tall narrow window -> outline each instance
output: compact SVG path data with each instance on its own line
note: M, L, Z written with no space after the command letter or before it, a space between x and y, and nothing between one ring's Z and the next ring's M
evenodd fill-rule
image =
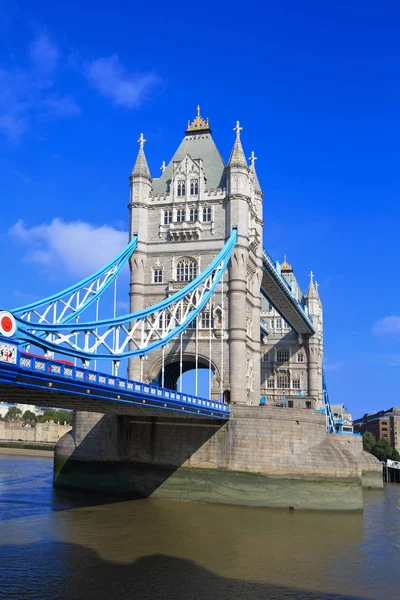
M287 373L279 373L277 377L277 387L281 389L287 389L290 387L289 376Z
M203 222L211 222L212 218L212 211L211 207L205 207L207 208L203 208Z
M188 220L193 221L198 221L198 209L196 208L191 208L190 211L189 215L190 219Z
M201 327L204 329L208 329L210 326L210 313L208 312L206 312L201 314ZM211 322L211 327L213 324L211 320Z
M183 222L185 219L185 210L183 209L178 209L177 212L177 222Z
M300 378L295 376L292 380L292 388L295 389L299 389L301 388L300 383Z
M270 389L274 388L275 386L275 382L274 377L269 377L267 381L267 388Z
M274 321L276 321L275 325L276 327L276 329L282 329L282 319L278 318Z
M289 361L289 349L285 348L281 349L280 348L277 352L277 362L285 362Z
M190 195L198 195L199 191L199 184L198 179L192 179L190 182Z
M187 282L188 281L192 281L197 275L197 263L194 259L188 258L182 258L177 264L176 273L176 277L177 281Z
M172 212L171 210L168 210L164 211L164 224L166 225L171 223L172 221Z
M153 283L162 283L163 281L163 273L162 269L154 269L153 272Z
M179 180L177 183L177 196L185 196L186 194L186 185L184 180Z
M297 362L299 363L303 363L304 361L304 354L303 352L299 352L297 355Z

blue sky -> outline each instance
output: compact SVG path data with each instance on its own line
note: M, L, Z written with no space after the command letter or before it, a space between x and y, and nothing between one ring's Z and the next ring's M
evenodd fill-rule
M237 119L242 123L242 142L248 157L253 149L258 157L256 166L264 194L264 244L272 256L282 259L285 252L304 288L311 268L317 276L325 313L325 364L331 398L345 403L357 417L364 412L400 404L397 392L400 364L400 281L397 275L399 232L400 45L398 39L400 8L396 1L256 1L249 5L221 2L185 3L84 2L63 4L44 1L10 3L0 0L0 187L2 216L0 223L1 274L0 306L11 307L52 292L84 275L112 256L126 239L129 174L136 155L139 132L145 133L147 159L155 177L163 160L169 161L198 102L210 121L216 143L226 161L234 138L232 129ZM96 250L83 259L83 251L96 245Z

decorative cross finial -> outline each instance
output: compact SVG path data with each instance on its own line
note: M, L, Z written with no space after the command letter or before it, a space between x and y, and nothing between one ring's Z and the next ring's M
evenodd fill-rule
M284 255L284 262L286 262L286 255Z
M197 115L200 116L200 105L198 105L196 111L197 109Z
M163 174L166 168L166 164L165 161L163 161L161 166L160 169L162 172Z
M318 289L320 284L319 284L316 280L314 286L315 286L317 293L318 291Z
M234 129L233 129L236 133L236 137L239 138L240 136L240 131L244 128L240 127L240 122L238 121L236 121L236 125Z
M139 145L140 145L140 149L143 149L144 145L144 144L146 141L144 138L143 133L141 133L138 141Z
M313 283L314 275L314 274L311 270L309 275L310 279L310 282Z
M251 153L251 157L250 155L249 159L252 167L254 167L254 164L257 159L257 156L256 158L255 154L253 150ZM286 261L286 258L285 259Z

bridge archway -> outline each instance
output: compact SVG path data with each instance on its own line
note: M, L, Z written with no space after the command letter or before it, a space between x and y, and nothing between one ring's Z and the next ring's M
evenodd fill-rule
M170 354L165 357L164 366L164 387L173 390L177 390L178 381L181 375L180 358L180 354ZM158 359L151 367L148 372L148 376L149 380L154 382L161 386L162 382L162 359ZM184 353L182 359L182 375L196 369L196 355L193 353ZM197 366L200 371L209 370L210 366L209 358L199 353L197 360ZM215 362L211 361L211 366L212 376L215 381L220 381L220 375L218 366Z

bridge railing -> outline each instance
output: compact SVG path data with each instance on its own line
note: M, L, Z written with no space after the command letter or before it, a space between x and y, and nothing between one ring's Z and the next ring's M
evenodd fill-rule
M31 356L22 352L18 352L14 366L25 370L33 374L49 375L66 379L72 382L87 386L87 393L90 394L90 386L95 386L104 390L130 394L147 395L157 400L165 400L169 403L176 403L182 406L189 406L200 411L217 411L224 414L225 418L229 418L229 404L199 397L184 393L162 388L156 385L139 382L115 376L76 366L67 362L62 362L46 358Z

